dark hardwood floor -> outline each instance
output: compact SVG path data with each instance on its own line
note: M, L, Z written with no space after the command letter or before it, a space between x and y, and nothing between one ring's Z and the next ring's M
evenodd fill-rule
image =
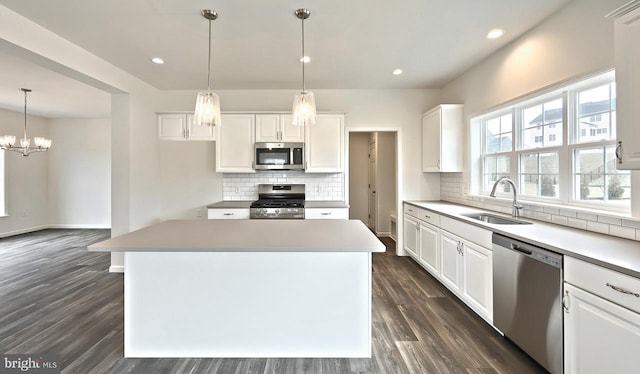
M385 238L387 252L373 255L373 358L366 359L123 359L123 275L107 273L110 260L109 253L88 253L85 246L109 237L108 230L44 230L39 232L0 239L0 353L52 353L61 355L63 373L277 373L535 373L543 371L523 353L514 347L455 298L451 293L408 257L395 257L395 242Z

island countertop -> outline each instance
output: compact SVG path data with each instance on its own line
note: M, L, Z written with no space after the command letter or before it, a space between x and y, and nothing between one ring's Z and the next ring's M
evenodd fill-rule
M360 220L168 220L89 246L88 251L113 252L282 252L385 252L385 246Z

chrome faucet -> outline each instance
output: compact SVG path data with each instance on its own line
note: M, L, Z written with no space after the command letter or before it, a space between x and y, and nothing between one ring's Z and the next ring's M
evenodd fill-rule
M496 197L496 190L499 184L503 182L510 184L513 192L512 217L517 218L520 216L520 210L525 208L517 201L517 190L514 182L510 179L506 177L500 177L494 184L492 190L490 194L491 197Z

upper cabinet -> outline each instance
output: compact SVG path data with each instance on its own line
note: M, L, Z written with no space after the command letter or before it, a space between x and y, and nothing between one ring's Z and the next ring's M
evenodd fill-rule
M254 143L255 123L256 115L252 114L222 114L220 126L216 126L217 131L216 158L216 172L242 173L254 173L253 163L254 153Z
M457 104L442 104L423 114L422 119L422 168L423 172L459 172L463 171L463 141L464 137L463 126L463 105Z
M631 169L640 169L640 136L637 136L637 130L640 125L640 77L640 22L640 0L626 5L617 12L618 17L615 21L615 56L617 103L617 147L616 152L618 159L617 168L626 170ZM629 12L625 10L636 8Z
M179 140L183 141L188 140L194 140L215 141L215 127L205 126L199 126L193 125L193 113L158 113L157 117L158 121L159 138L162 140Z
M256 114L256 142L304 142L304 126L292 126L292 116L289 114Z
M321 173L344 172L344 115L340 114L318 114L316 124L307 126L305 138L305 152L306 164L305 171L308 173Z

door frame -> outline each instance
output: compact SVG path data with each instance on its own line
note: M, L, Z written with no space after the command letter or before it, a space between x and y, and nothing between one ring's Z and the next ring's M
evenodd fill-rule
M350 133L375 132L391 132L395 133L395 163L396 201L396 254L400 256L406 255L403 249L403 231L404 227L402 218L403 184L402 150L400 146L402 143L402 129L398 127L360 127L356 128L345 128L345 156L344 160L345 164L344 189L345 202L349 205L349 188L350 174L349 165L350 151L349 147Z

